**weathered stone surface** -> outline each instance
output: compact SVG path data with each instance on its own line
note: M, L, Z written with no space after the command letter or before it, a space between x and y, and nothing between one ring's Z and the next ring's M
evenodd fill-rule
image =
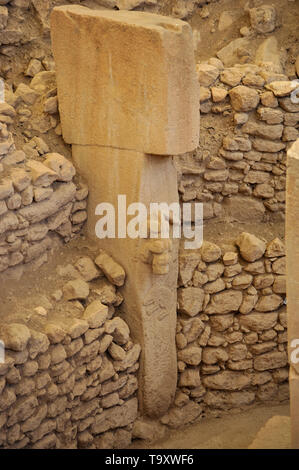
M178 299L179 311L188 315L192 317L198 314L202 310L204 298L204 293L203 289L195 287L188 287L186 288L179 289L178 294Z
M226 291L218 293L213 296L211 301L207 308L205 309L205 313L212 314L227 314L238 310L242 302L242 293L238 291L232 290L226 290Z
M222 371L216 374L211 376L207 376L203 378L203 383L207 388L215 390L241 390L248 387L250 384L250 378L241 373L228 371Z
M23 351L26 347L29 340L31 336L30 331L25 325L17 323L11 323L2 325L0 331L0 338L4 343L6 348L10 349L14 351Z
M179 276L181 281L183 285L186 285L192 278L194 272L200 260L199 254L196 251L194 254L193 250L189 250L191 251L184 251L181 255L180 253L179 262Z
M86 256L79 258L77 262L75 263L75 267L86 282L91 281L95 279L101 275L101 274L90 257Z
M210 317L210 321L212 328L217 331L224 331L233 325L233 315L231 314L228 314L224 315L213 315Z
M284 257L280 257L282 258L279 258L275 261L274 261L272 265L272 269L273 273L278 274L285 275L286 273L286 258Z
M274 6L267 5L263 5L258 7L249 9L250 22L253 29L259 33L267 33L271 32L275 29L276 23L276 10Z
M125 272L123 268L118 263L114 261L114 259L102 250L100 250L100 253L95 260L95 262L97 265L104 273L109 280L109 281L118 286L123 286L125 279Z
M239 320L241 325L253 331L260 332L273 328L277 322L278 314L277 312L265 313L254 312L248 313L250 314L240 316Z
M283 129L283 125L279 124L270 125L265 123L259 122L248 121L247 123L242 126L242 131L247 134L267 139L272 140L279 140L282 136Z
M113 319L108 321L105 326L106 327L106 331L107 333L112 335L115 342L121 345L125 344L129 339L129 333L130 333L128 325L126 324L124 320L119 317L114 317Z
M95 300L88 305L84 312L83 317L88 323L90 328L98 328L102 326L107 318L108 318L108 307L97 300Z
M180 408L174 407L170 409L166 415L161 418L161 423L165 424L171 428L175 428L186 425L192 423L195 419L199 417L202 411L202 407L198 404L191 401L184 406Z
M206 241L204 241L201 248L201 256L203 261L208 262L212 262L216 261L220 258L221 254L221 250L216 244Z
M269 84L265 85L267 89L271 90L276 97L282 97L287 96L291 94L291 92L295 90L297 86L297 84L291 81L274 81Z
M64 156L57 153L48 153L45 158L44 165L45 165L55 172L57 176L57 180L67 182L71 181L75 173L75 169L71 162L67 160Z
M268 243L266 251L265 256L271 258L271 257L275 257L284 256L285 254L285 249L284 244L279 238L275 238L275 239Z
M272 286L272 285L274 281L274 276L270 273L268 274L259 274L256 276L255 276L253 284L256 289L263 289Z
M229 357L225 349L221 348L219 348L207 347L203 349L203 363L210 365L212 364L216 364L218 361L223 362L227 361Z
M223 63L225 67L230 67L235 64L239 63L240 59L238 55L238 50L246 48L249 46L249 42L248 38L237 38L229 43L217 52L217 56ZM237 85L240 81L244 73L238 70L239 76L239 81L231 86ZM228 70L236 70L232 68ZM224 70L227 71L228 69ZM222 78L221 79L223 82Z
M239 407L250 404L254 401L255 397L255 393L251 391L233 392L208 391L204 398L204 403L208 406L226 410L235 407Z
M56 213L60 208L64 206L74 198L76 191L75 185L71 182L64 184L60 184L49 199L42 201L20 209L19 212L25 219L32 223L39 222L52 215Z
M233 107L236 111L245 112L251 111L251 110L256 108L259 102L259 97L258 92L254 89L241 85L231 89L229 93Z
M276 369L287 366L287 356L286 352L273 351L257 356L254 360L254 368L259 371L262 371L272 369Z
M196 69L198 80L201 86L203 86L208 87L212 85L219 76L219 69L212 65L203 63L201 64L197 64Z
M261 296L255 307L257 311L264 312L268 312L273 311L280 307L282 305L283 301L282 297L276 294L272 294L272 295Z
M178 352L178 359L184 362L189 365L193 365L193 366L197 365L201 362L202 350L201 348L194 346L188 346L188 347Z
M66 300L84 299L88 297L89 293L89 285L84 281L80 279L70 281L64 285L63 290L64 296Z
M262 257L265 252L266 248L266 244L264 242L253 235L245 232L243 232L237 239L236 243L240 250L242 256L246 261L253 262L257 260Z
M94 423L91 429L93 433L98 434L104 432L108 430L126 426L132 423L137 417L137 408L138 404L136 398L132 398L123 404L124 405L114 407L106 410L102 413L96 416Z
M263 203L250 197L243 196L239 195L234 195L224 201L223 205L227 214L233 218L238 221L244 221L249 219L253 221L262 221L265 212L265 208Z
M201 385L201 381L198 368L186 368L180 375L179 382L179 386L182 387L186 387L195 388Z
M57 70L58 95L63 134L66 141L73 144L103 145L161 155L170 155L183 153L196 147L198 143L199 121L199 88L196 79L191 28L186 23L166 17L137 12L109 11L90 10L80 6L67 6L55 8L52 14L52 41ZM94 72L106 70L98 75L98 81L96 85L93 81ZM75 100L69 90L77 91ZM81 32L80 39L77 34L78 26ZM123 44L120 57L119 43ZM80 125L77 118L79 114L82 118ZM96 103L93 107L88 106L90 102ZM177 94L177 86L183 93ZM94 47L97 43L101 44L100 48ZM114 88L117 80L117 94ZM64 41L67 34L69 41ZM113 116L113 121L106 116Z

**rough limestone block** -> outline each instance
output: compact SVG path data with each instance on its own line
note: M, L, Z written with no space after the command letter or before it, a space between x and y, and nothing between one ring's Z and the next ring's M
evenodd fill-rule
M198 144L199 132L199 86L196 78L191 28L187 23L180 20L142 12L110 11L90 10L84 7L71 5L54 8L51 19L52 46L56 65L59 108L64 139L69 144L96 145L133 150L150 154L165 155L181 154L196 148Z

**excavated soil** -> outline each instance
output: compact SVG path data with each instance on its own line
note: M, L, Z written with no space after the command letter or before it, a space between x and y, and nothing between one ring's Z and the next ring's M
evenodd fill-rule
M142 441L135 441L130 448L170 449L247 449L254 439L259 430L265 425L268 420L274 416L289 416L289 404L274 406L259 406L245 411L233 410L228 414L219 418L206 419L186 428L178 430L171 431L168 436L152 444L145 445ZM272 449L281 449L281 442L288 443L288 429L282 429L271 437ZM284 448L291 448L289 441L289 446Z
M68 280L73 279L72 274L73 265L81 256L88 256L94 258L97 254L99 247L89 240L83 234L64 246L57 241L57 249L52 251L48 256L48 262L34 269L30 266L25 266L24 273L18 269L12 269L7 273L0 275L0 281L1 285L0 300L1 307L0 314L0 322L4 320L27 322L33 312L33 309L40 306L50 311L56 302L50 296L57 290L61 290L63 286Z

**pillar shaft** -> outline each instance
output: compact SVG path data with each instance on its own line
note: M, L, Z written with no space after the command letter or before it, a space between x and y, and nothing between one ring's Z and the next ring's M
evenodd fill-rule
M178 261L178 240L173 240L166 274L154 274L153 269L153 255L150 250L155 240L125 238L120 238L99 240L99 245L112 255L126 270L126 282L123 289L124 302L121 308L131 330L132 337L140 343L142 348L139 383L140 408L143 413L153 416L163 415L170 405L175 393L177 378L177 369L175 339L176 319L176 296ZM149 209L150 202L164 202L169 203L178 202L178 193L176 181L176 173L172 160L168 158L140 154L131 151L73 145L73 152L74 163L81 174L88 180L90 192L88 207L88 233L95 239L95 227L99 217L95 215L96 205L104 201L110 203L118 210L118 195L126 195L127 205L140 201ZM127 217L128 221L133 217Z

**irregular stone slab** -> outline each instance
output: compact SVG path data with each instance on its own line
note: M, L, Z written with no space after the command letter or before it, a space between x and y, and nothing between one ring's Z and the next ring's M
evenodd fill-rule
M242 131L245 133L255 136L271 140L278 140L281 138L283 130L283 125L279 124L275 125L269 125L264 123L248 121L247 123L242 126Z
M256 308L257 311L266 312L273 311L275 310L282 305L283 301L282 297L276 294L272 294L272 295L261 296L255 308Z
M284 367L287 365L287 356L286 352L273 351L257 356L254 360L254 368L259 371L262 371L270 369L274 369Z
M248 233L245 232L241 233L236 241L236 243L240 250L241 255L245 260L249 262L253 262L261 258L265 252L266 248L266 244L255 236Z
M277 312L261 313L254 311L248 314L239 316L240 325L252 331L255 331L260 333L265 330L268 330L272 328L276 325L278 314Z
M191 423L197 419L200 415L202 411L202 407L201 405L191 401L181 408L177 407L172 407L169 411L161 420L162 423L165 424L171 428L176 428L184 426Z
M255 393L251 391L229 392L212 391L208 391L204 397L204 403L209 406L217 408L226 410L235 407L239 407L250 404L254 401L255 397Z
M31 336L30 334L30 330L24 325L16 323L10 323L12 324L2 325L0 332L0 338L4 343L6 348L16 351L22 351L25 349L28 342Z
M294 91L298 86L298 84L293 81L275 81L265 86L265 87L273 92L275 96L280 97L282 97L290 95L292 91Z
M109 11L90 10L84 7L75 5L54 8L51 19L52 27L52 45L57 68L57 80L59 107L63 134L65 141L72 144L95 145L134 150L150 154L167 155L180 154L194 149L198 146L199 130L199 86L196 78L191 27L180 20L141 12Z
M229 43L229 44L225 46L220 50L216 54L218 58L222 61L225 67L229 67L237 63L239 63L240 59L238 55L238 51L241 49L247 49L250 45L250 41L246 38L237 38Z
M192 317L202 311L203 304L205 295L204 290L198 287L186 287L188 288L183 288L178 291L178 299L179 311L191 317Z
M123 405L114 407L106 410L102 413L98 414L92 426L92 432L97 434L116 428L120 426L123 427L128 425L132 423L137 417L137 412L138 404L136 398L132 398L124 403Z
M106 277L110 280L110 282L118 286L123 286L125 279L125 272L123 268L119 264L114 261L114 259L102 250L100 250L100 253L95 260L95 262L100 268L104 273Z
M282 59L277 40L275 36L271 36L264 40L261 45L257 48L255 58L255 63L258 65L263 66L271 64L273 71L281 74L283 70L282 65Z
M228 291L218 293L213 296L211 302L205 310L205 313L212 314L227 314L238 310L242 302L243 297L242 296L242 292L233 290L226 290Z
M203 379L203 383L207 388L215 390L241 390L249 386L251 381L249 376L247 376L242 373L230 371L225 370L213 375L204 377Z
M240 85L232 89L229 93L231 100L233 108L237 111L249 111L256 108L258 104L260 99L258 94L256 90L245 86Z
M248 220L261 222L263 218L265 211L265 207L263 203L250 197L239 195L229 197L225 199L223 206L227 215L238 221L244 221Z
M19 214L23 216L27 220L32 223L39 222L50 216L54 214L62 207L72 200L75 196L76 192L76 186L71 182L67 183L61 183L57 188L49 199L36 203L26 207L22 207L19 211Z

